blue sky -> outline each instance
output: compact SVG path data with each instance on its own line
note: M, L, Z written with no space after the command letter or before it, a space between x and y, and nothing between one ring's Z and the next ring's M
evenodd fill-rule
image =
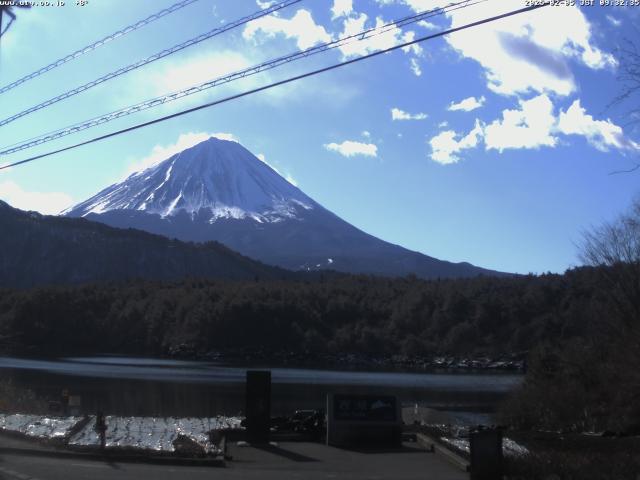
M559 272L578 264L576 246L584 229L620 215L635 197L640 173L609 175L613 171L630 168L639 160L640 131L628 125L633 102L607 108L620 90L618 48L634 35L633 24L640 20L640 7L587 7L555 6L452 35L173 120L109 140L0 172L0 197L17 207L55 213L140 169L212 135L236 139L320 203L354 225L385 240L449 261L468 261L484 267L513 272ZM298 4L187 49L0 128L1 147L285 54L448 3L440 0L304 0ZM264 7L269 2L201 0L0 96L0 116L4 118L95 78ZM0 83L4 85L114 31L174 3L170 0L90 0L86 6L40 7L21 12L0 45ZM296 62L262 74L207 91L44 145L0 158L0 163L7 163L202 103L428 34L521 7L525 0L490 0L485 3L407 27L378 38Z

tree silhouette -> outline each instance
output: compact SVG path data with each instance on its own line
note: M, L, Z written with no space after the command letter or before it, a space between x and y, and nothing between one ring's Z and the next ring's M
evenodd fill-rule
M605 279L610 285L611 299L616 309L617 316L626 328L637 327L640 317L640 197L638 197L627 212L614 221L606 223L585 233L580 258L586 265L608 267L601 270ZM637 342L640 346L640 337Z
M640 123L640 102L635 102L636 98L640 95L640 47L635 41L627 40L623 46L618 48L619 66L618 80L623 84L622 92L613 100L612 105L628 101L636 103L629 112L630 119L630 123Z
M619 63L618 70L618 80L622 86L621 92L610 102L609 107L625 104L630 104L631 108L626 113L628 120L624 127L630 126L635 127L640 125L640 44L633 40L626 38L623 46L617 47L617 55ZM630 173L640 169L640 162L636 160L630 168L611 172L611 174ZM636 32L640 35L640 31L636 28Z
M13 10L17 8L24 9L28 9L31 7L28 5L15 5L13 6L0 6L0 37L6 33L11 25L16 19L16 15ZM6 15L9 19L8 23L3 27L3 17Z

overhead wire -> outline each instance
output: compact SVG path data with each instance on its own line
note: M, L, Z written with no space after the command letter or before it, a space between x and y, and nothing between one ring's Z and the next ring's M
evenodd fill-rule
M204 109L208 108L303 79L343 67L397 50L430 40L475 27L549 6L549 2L536 4L502 14L480 20L433 34L421 37L381 50L315 70L291 77L217 100L161 117L87 140L71 145L0 166L0 170L11 168L74 149L133 131Z
M132 64L120 68L105 75L29 108L4 119L0 120L0 127L8 124L20 118L83 92L112 79L182 50L254 20L270 14L294 4L301 2L303 0L285 0L249 15L228 23L222 26L201 34L184 42L173 46Z
M254 66L222 76L194 86L157 97L69 126L3 147L0 151L0 155L6 155L49 142L114 120L201 92L205 90L238 80L314 55L375 37L416 22L454 11L490 1L491 0L463 0L441 7L402 18L377 27L366 29L362 31L300 51L272 59Z
M126 35L134 31L200 0L182 0L145 18L112 33L90 44L52 62L51 63L12 82L0 88L0 95L18 86L50 71L85 54L95 50L113 40Z

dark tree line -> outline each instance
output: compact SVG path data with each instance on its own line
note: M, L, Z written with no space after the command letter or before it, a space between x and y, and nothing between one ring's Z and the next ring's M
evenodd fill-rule
M380 354L435 355L499 355L504 353L525 352L545 342L566 340L581 334L594 309L594 303L607 301L596 294L604 288L596 268L581 268L562 275L524 276L505 278L482 277L463 280L424 281L413 277L392 279L363 276L348 276L310 281L260 281L246 282L190 280L176 283L143 282L75 287L54 287L20 291L7 290L0 292L0 332L5 344L19 350L30 350L45 354L65 354L79 352L112 352L146 354L166 354L185 344L192 352L205 353L212 350L233 349L310 352L346 352Z

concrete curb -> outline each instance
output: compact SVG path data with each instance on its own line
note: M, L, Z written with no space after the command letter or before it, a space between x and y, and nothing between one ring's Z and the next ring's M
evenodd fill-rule
M417 442L429 450L432 451L441 456L451 464L456 467L465 472L470 472L470 462L463 457L455 453L449 449L443 446L433 438L423 433L417 433L416 438Z

